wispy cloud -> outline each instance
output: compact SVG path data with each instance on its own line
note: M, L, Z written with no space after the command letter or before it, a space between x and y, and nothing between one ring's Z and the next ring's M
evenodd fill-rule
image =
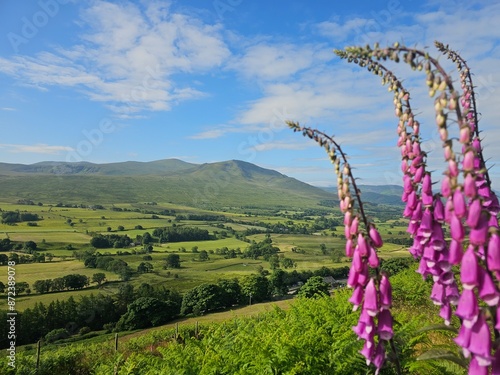
M70 48L57 48L51 52L40 52L35 57L17 56L10 58L0 58L0 72L13 76L22 84L44 89L56 86L76 88L92 100L106 103L110 109L122 115L132 116L141 111L164 111L181 101L203 97L205 94L189 83L178 84L172 76L176 74L184 74L203 73L220 66L230 53L221 36L220 26L206 24L195 18L171 11L167 6L162 6L155 2L148 5L145 10L132 3L124 2L119 4L103 1L97 1L83 11L81 25L85 30L80 43Z
M17 109L16 108L8 107L0 107L0 110L3 111L17 111Z
M13 153L28 153L59 155L62 152L74 151L73 147L65 146L53 146L45 144L26 145L16 144L0 144L0 148L6 148L8 152Z
M303 150L313 145L309 142L305 142L301 141L301 142L295 141L297 142L289 141L271 141L269 142L264 142L256 145L252 147L254 150L259 151L283 150Z

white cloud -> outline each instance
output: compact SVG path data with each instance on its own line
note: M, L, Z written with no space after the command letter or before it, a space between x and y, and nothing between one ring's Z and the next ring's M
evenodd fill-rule
M13 153L27 153L46 154L57 155L64 151L66 152L75 150L71 147L65 146L53 146L45 144L26 145L14 144L0 144L0 148L6 148L8 152Z
M136 4L124 2L119 4L103 1L96 1L83 12L81 26L85 28L81 43L69 48L57 48L51 52L41 52L34 57L24 56L16 56L9 59L0 57L0 72L13 76L22 84L46 89L52 86L74 87L78 89L92 100L106 103L110 109L122 115L133 115L144 110L155 111L164 111L181 101L203 97L204 93L190 86L190 82L178 85L172 76L181 73L204 73L221 65L229 56L230 52L222 39L220 26L207 25L198 20L179 13L175 13L157 3L150 4L143 12Z
M14 111L18 110L16 108L8 107L3 107L1 108L0 109L2 111Z
M265 81L269 81L284 80L289 81L293 79L295 74L303 70L311 67L314 63L334 58L331 54L325 53L325 46L307 44L303 45L288 43L277 43L271 44L267 42L259 42L256 44L246 47L242 55L235 57L232 61L228 63L228 67L235 70L248 79L255 79Z

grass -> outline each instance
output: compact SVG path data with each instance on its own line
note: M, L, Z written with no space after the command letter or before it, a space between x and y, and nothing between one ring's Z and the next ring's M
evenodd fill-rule
M111 227L113 234L127 235L133 239L156 228L174 225L183 226L196 226L208 230L211 234L225 230L217 227L213 221L175 220L175 216L159 215L159 219L153 219L151 214L131 211L136 209L153 211L172 210L183 215L194 213L199 214L222 215L240 223L221 223L241 232L255 227L258 222L273 224L291 222L296 225L312 225L314 218L288 220L283 214L296 214L300 212L292 209L275 211L275 217L266 210L260 215L244 213L228 212L224 209L204 210L173 203L160 203L153 205L142 203L125 203L105 204L105 209L94 210L79 208L20 205L2 202L0 208L5 211L24 211L36 213L44 219L37 222L38 226L32 227L23 222L13 226L0 223L0 236L19 243L36 241L39 252L51 252L55 257L52 262L32 264L17 264L16 269L17 281L25 281L32 285L36 280L51 279L73 273L83 274L90 277L97 272L104 272L111 282L101 292L114 293L120 284L117 275L106 271L85 268L83 263L72 258L74 250L90 249L91 232L109 234L107 227ZM214 240L153 244L154 251L150 255L154 269L153 273L135 275L130 282L137 287L143 283L175 289L184 292L201 283L215 282L222 278L240 278L256 272L261 268L270 270L270 264L262 259L227 259L215 253L216 249L227 248L245 250L249 243L231 237ZM323 255L319 246L324 243L328 249L344 249L345 241L331 235L333 230L326 230L314 235L282 234L272 234L273 244L281 249L280 254L295 261L297 270L314 270L323 267L342 267L348 264L344 257L339 263L333 262L330 255ZM19 296L17 308L21 310L38 302L49 302L55 298L64 299L73 296L83 295L98 291L92 288L79 291L52 293L43 295ZM114 255L119 251L138 254L119 256L134 269L144 260L141 246L124 249L98 249L100 253ZM389 221L377 224L384 238L407 236L402 221ZM381 250L381 258L407 255L406 248L387 242ZM181 259L181 269L163 270L163 263L168 253L178 253ZM208 261L200 262L197 254L192 252L193 247L210 252ZM262 241L265 234L248 236L249 240ZM7 274L0 269L0 281L6 282ZM111 207L118 207L130 211L113 211ZM335 234L343 234L343 227L338 227ZM125 226L125 231L115 231L119 225ZM6 307L5 300L1 299L0 308ZM300 248L303 252L293 252L291 248ZM139 224L144 229L135 229ZM73 249L66 249L70 243ZM181 247L187 251L181 252Z

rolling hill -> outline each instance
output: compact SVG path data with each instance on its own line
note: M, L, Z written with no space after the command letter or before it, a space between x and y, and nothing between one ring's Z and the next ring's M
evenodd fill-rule
M150 202L168 202L196 207L219 209L224 208L267 208L272 209L319 208L320 201L334 199L334 195L273 170L262 168L247 162L235 160L214 163L194 164L175 159L169 159L150 162L129 162L101 164L82 162L73 163L61 162L43 162L29 165L0 163L0 200L14 202L20 199L29 199L35 202L52 203L92 204Z

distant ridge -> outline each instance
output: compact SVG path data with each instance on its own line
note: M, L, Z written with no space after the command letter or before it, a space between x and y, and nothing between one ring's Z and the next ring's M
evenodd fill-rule
M274 170L263 168L251 163L237 160L200 164L194 164L175 159L167 159L158 161L144 162L129 161L125 162L100 164L85 162L58 162L48 161L28 165L0 163L0 201L14 201L25 199L45 203L101 203L165 202L213 209L230 208L259 208L292 210L296 208L313 208L330 209L324 206L324 202L336 199L334 195L323 190L282 174Z
M400 206L405 204L401 201L401 197L403 192L402 186L396 185L358 185L358 187L361 192L362 199L367 202L378 204L393 205ZM336 195L337 191L337 187L327 187L323 189Z
M166 159L157 161L145 162L130 161L124 162L98 164L87 162L62 162L46 161L28 165L22 164L16 164L0 163L0 175L39 174L72 175L82 174L89 175L146 175L165 174L188 169L198 166L193 164L176 159Z

